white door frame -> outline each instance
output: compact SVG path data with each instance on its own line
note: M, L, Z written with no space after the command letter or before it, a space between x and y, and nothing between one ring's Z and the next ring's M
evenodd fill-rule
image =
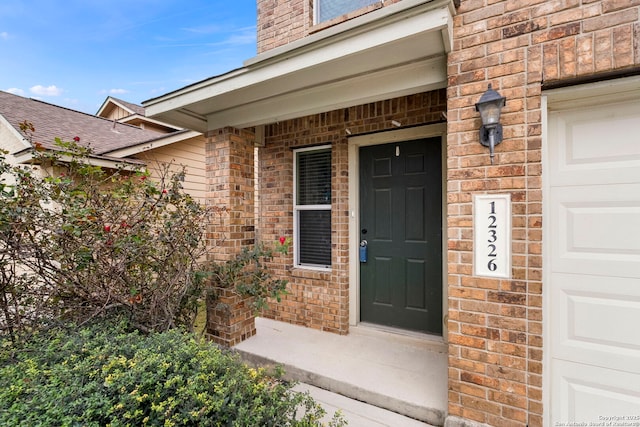
M446 123L435 124L350 137L348 139L349 211L349 324L354 327L358 324L360 316L360 266L358 253L360 234L359 179L359 147L398 142L403 142L425 138L440 137L442 145L442 188L443 192L442 203L442 242L443 264L442 268L443 276L443 337L446 342L447 332L445 320L448 308L447 299L447 258L446 254L447 242L446 213Z

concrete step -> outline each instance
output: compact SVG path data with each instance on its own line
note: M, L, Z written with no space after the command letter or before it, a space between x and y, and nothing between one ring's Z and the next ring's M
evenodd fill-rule
M316 402L320 403L327 412L323 421L328 423L335 412L339 411L347 422L349 427L435 427L431 425L402 415L391 411L387 410L319 388L306 384L300 383L294 387L294 391L307 392L313 397Z
M256 335L233 348L246 360L257 365L282 365L290 379L325 390L435 426L443 426L447 405L447 359L446 348L443 343L420 336L411 336L359 327L351 328L350 335L342 336L258 317L256 324L258 331Z

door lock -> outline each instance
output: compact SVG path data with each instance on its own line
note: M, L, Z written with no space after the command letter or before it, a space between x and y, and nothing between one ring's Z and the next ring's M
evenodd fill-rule
M367 262L368 252L368 244L367 240L363 239L360 243L359 252L359 260L362 264Z

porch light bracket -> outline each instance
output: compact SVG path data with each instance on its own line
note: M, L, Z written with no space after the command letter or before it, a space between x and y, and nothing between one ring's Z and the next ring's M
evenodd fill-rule
M500 118L501 110L504 106L506 102L506 98L501 96L498 92L492 89L492 85L488 84L488 89L481 97L479 101L475 104L476 110L480 113L482 121L482 125L479 131L480 143L484 146L489 148L490 152L491 164L494 164L494 152L495 146L499 145L503 139L503 129L500 123Z

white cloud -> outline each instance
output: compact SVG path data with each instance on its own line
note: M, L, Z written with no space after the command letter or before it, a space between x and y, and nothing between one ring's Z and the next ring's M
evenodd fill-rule
M9 33L7 32L0 32L0 39L4 40L8 40L9 38Z
M249 27L244 27L233 29L235 30L224 31L225 38L220 38L215 41L207 41L203 42L197 41L192 42L188 41L180 42L173 42L168 39L164 39L167 43L159 45L161 47L206 47L227 46L231 47L251 45L256 43L256 26L251 26ZM204 34L213 34L216 27L185 28L183 30L193 33ZM157 40L162 41L159 37Z
M24 90L17 88L10 88L6 90L6 92L21 96L24 96L25 93Z
M37 85L30 88L31 93L38 95L45 96L58 96L62 94L63 90L53 85L46 87L45 87L41 85Z
M109 90L103 89L98 92L101 94L117 95L120 94L125 94L131 92L127 90L119 88L114 88L112 89L107 89Z
M219 41L210 43L207 45L212 46L221 46L236 47L248 45L255 44L256 40L256 34L255 27L243 27L245 28L240 28L233 32L229 33L228 37Z

